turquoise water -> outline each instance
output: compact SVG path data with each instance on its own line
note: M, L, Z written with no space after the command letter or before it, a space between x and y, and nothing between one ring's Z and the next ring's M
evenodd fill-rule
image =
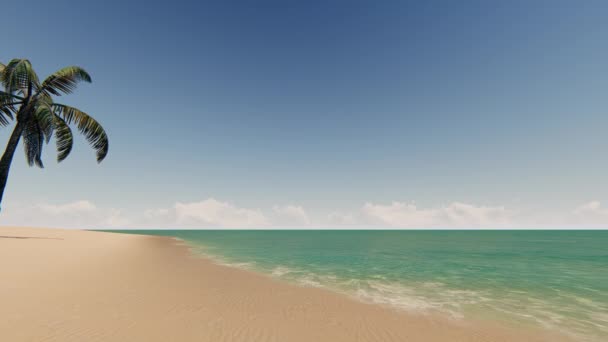
M457 319L476 318L495 319L518 325L539 325L564 332L582 340L595 341L608 340L608 231L318 231L284 231L147 231L138 233L174 236L184 240L196 251L226 264L260 271L275 277L305 285L323 287L344 293L363 301L389 305L406 310L420 312L441 312Z

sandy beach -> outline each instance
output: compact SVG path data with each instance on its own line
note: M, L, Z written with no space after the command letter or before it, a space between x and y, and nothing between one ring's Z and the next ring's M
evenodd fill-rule
M359 302L342 295L318 288L302 287L282 282L264 275L220 265L195 255L172 238L72 230L0 227L0 341L254 341L545 341L558 341L566 339L546 331L533 331L500 326L494 323L453 320L437 315L419 315Z

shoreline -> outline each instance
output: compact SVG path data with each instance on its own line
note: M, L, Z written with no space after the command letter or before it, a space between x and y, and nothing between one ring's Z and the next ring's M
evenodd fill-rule
M0 335L11 341L167 341L448 341L569 341L566 337L555 332L509 327L493 322L464 320L456 321L432 314L417 315L376 304L368 304L323 288L299 286L253 271L218 264L191 251L188 244L171 237L126 234L107 232L35 228L16 228L0 227L0 299L3 304L0 308Z

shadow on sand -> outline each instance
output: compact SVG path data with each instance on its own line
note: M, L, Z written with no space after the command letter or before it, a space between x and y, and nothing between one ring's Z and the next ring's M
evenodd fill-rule
M0 236L0 238L13 239L48 239L59 240L63 240L63 238L47 237L38 237L20 236Z

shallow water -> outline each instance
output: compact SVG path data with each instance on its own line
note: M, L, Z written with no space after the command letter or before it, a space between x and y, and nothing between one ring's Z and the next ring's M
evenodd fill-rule
M292 230L270 231L232 231L152 230L135 233L173 236L185 240L196 251L229 265L257 270L279 278L305 285L324 287L347 294L363 301L390 305L401 309L420 312L441 312L456 318L491 318L507 322L532 326L539 325L564 332L581 340L595 341L608 340L608 231L389 231L377 230L355 231Z

